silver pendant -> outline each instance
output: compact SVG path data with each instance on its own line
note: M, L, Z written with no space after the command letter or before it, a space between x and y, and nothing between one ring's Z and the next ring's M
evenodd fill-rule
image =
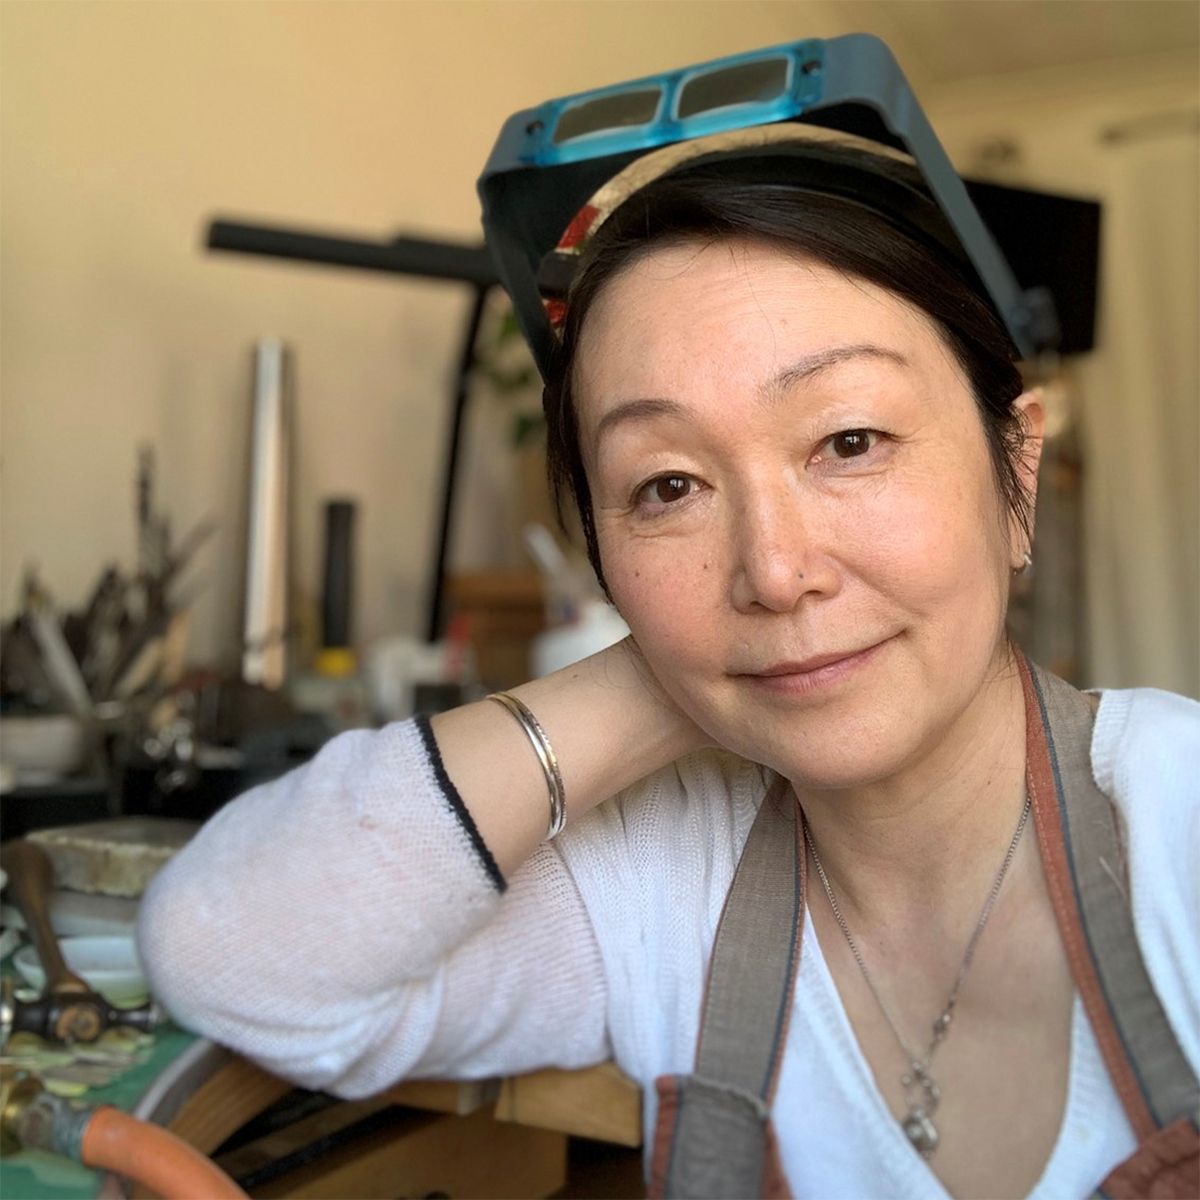
M913 1108L902 1123L902 1127L914 1148L925 1158L930 1158L938 1147L939 1137L937 1130L928 1114L920 1108Z
M929 1074L926 1062L912 1062L909 1073L902 1077L909 1109L907 1117L901 1122L903 1130L916 1150L925 1158L931 1157L939 1145L939 1135L932 1119L940 1102L940 1089ZM913 1092L920 1092L916 1097Z

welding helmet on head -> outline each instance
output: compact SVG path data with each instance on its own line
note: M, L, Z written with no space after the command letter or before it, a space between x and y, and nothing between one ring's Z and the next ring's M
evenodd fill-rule
M829 193L871 208L912 235L954 258L1001 319L1021 356L1030 357L1052 339L1054 323L1044 295L1024 293L927 121L890 50L873 35L855 34L831 39L794 42L554 100L515 114L506 121L479 182L487 243L543 378L548 375L556 344L555 325L581 248L612 211L652 180L738 158L738 171L802 191ZM909 178L870 165L901 157L917 169Z

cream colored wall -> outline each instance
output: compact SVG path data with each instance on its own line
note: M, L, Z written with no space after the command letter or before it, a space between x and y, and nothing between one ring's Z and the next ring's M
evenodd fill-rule
M361 499L359 629L361 638L420 628L443 434L444 400L466 299L457 287L201 252L206 220L219 213L382 237L399 230L478 237L475 181L504 115L556 94L795 36L837 32L818 10L773 3L210 3L72 2L0 3L0 209L2 220L0 475L0 611L12 613L24 564L34 561L61 602L78 605L106 560L133 563L132 479L139 442L156 446L164 501L178 529L212 513L222 528L202 557L209 583L197 609L192 653L200 660L230 654L237 631L238 552L252 343L261 336L282 335L296 347L298 371L297 542L301 585L314 592L319 570L318 502L336 493Z
M345 493L361 500L359 619L360 639L420 628L443 434L444 400L465 298L455 287L201 252L202 229L216 213L382 237L400 230L470 237L479 231L474 183L503 115L552 95L806 34L829 37L852 28L837 4L793 2L444 2L358 3L60 2L0 3L0 612L12 613L24 564L35 561L62 603L78 604L106 560L133 561L132 477L138 443L156 446L164 503L179 529L211 513L222 526L202 558L209 585L197 607L193 655L202 661L230 655L236 638L240 532L251 347L257 337L280 334L296 346L298 371L297 543L301 586L311 594L317 587L320 499ZM915 62L904 63L960 162L987 133L1013 131L1028 147L1034 183L1088 192L1096 158L1074 152L1079 127L1195 90L1194 62L1123 66L1121 76L1054 72L1030 79L935 89ZM486 545L486 529L476 528L468 543Z

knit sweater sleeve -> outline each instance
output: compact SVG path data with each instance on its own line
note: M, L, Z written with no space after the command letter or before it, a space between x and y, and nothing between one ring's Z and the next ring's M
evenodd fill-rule
M180 1024L222 1043L300 1085L352 1097L370 1095L403 1078L480 1078L550 1066L579 1067L608 1058L605 978L588 912L556 848L546 844L506 883L444 770L428 723L419 720L335 737L311 762L238 798L219 812L153 881L139 908L139 946L153 991Z

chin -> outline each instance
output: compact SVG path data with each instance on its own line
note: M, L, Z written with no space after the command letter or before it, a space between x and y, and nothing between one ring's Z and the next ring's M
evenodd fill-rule
M767 739L760 735L742 740L735 752L767 767L790 780L797 788L813 790L837 790L871 785L896 775L921 751L910 724L904 731L879 728L865 730L857 723L797 722L790 736L783 735Z
M790 779L797 787L822 790L864 786L892 777L914 761L940 732L939 714L922 703L919 686L889 688L890 696L874 688L816 701L809 697L746 694L745 686L736 685L709 696L711 703L696 702L700 689L692 690L692 703L684 705L692 718L718 745L742 757L761 764Z

